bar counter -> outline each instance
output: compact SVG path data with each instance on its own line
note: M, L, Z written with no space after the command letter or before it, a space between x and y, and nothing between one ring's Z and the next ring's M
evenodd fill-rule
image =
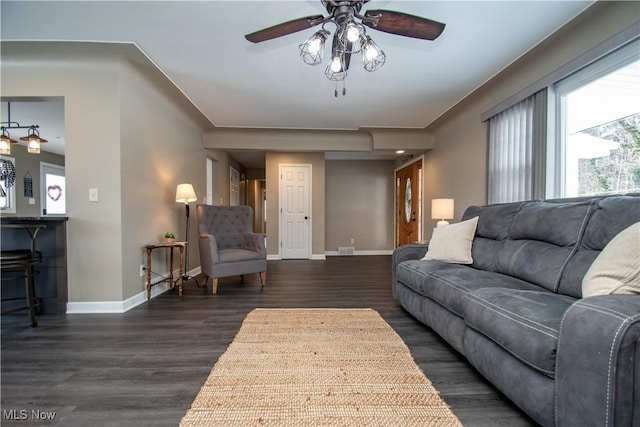
M38 273L35 277L35 295L41 301L39 314L65 314L68 300L67 281L67 258L66 231L67 217L33 217L1 216L0 221L1 228L0 243L2 250L29 249L31 244L31 238L28 231L29 226L42 225L47 227L38 231L35 242L35 249L42 253L42 263L36 265L35 269ZM2 298L24 295L24 285L10 281L2 281ZM12 227L3 227L8 224Z

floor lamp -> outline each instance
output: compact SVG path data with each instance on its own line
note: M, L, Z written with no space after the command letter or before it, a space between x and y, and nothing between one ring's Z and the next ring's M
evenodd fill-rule
M186 240L187 244L185 248L185 267L184 274L182 278L184 280L182 281L191 279L188 273L188 258L189 250L188 252L189 232L189 215L190 211L189 207L189 203L197 200L195 192L192 184L186 183L177 185L176 196L176 202L183 203L185 204L186 226Z

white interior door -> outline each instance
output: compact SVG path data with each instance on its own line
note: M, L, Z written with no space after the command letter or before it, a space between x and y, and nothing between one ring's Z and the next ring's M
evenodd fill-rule
M311 191L311 165L280 165L280 175L281 179L280 192L280 227L281 259L311 259L311 201L310 197Z

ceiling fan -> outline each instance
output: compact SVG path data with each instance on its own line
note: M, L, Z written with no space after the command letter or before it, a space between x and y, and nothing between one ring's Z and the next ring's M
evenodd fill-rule
M285 22L245 35L246 40L255 43L259 43L317 26L322 24L322 28L299 46L301 59L309 65L319 65L322 61L325 41L331 33L325 28L326 24L332 24L336 26L331 49L332 59L324 73L332 81L344 81L350 64L351 54L361 53L365 71L375 71L384 64L386 57L383 51L366 33L365 27L397 35L427 40L435 40L445 28L445 24L432 20L400 12L384 10L368 10L360 15L361 7L370 0L341 1L337 0L320 0L327 11L327 16L313 15ZM343 94L347 93L343 86Z

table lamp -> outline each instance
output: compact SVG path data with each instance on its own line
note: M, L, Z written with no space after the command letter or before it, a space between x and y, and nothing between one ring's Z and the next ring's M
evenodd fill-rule
M432 214L432 219L439 219L437 226L438 227L449 225L449 223L446 219L454 219L454 199L432 199L432 206L431 210Z

